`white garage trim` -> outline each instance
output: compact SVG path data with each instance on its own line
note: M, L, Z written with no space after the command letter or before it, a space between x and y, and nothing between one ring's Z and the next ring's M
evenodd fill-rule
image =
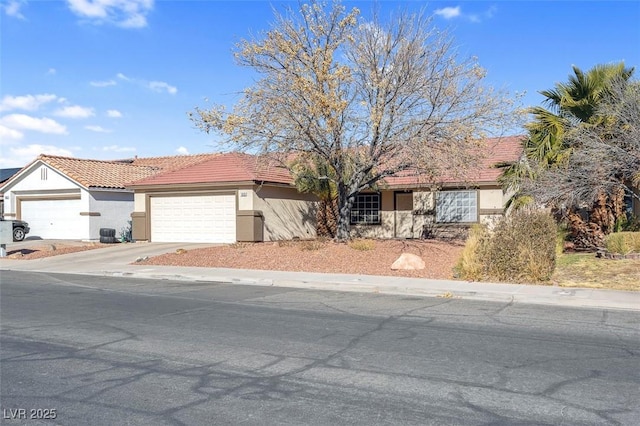
M43 239L85 239L88 237L81 222L80 214L81 208L81 199L79 195L77 196L41 197L17 198L18 216L29 223L30 231L27 237L39 237Z
M207 243L232 243L236 241L236 194L202 194L195 195L150 196L149 204L150 212L150 234L152 242L184 242Z

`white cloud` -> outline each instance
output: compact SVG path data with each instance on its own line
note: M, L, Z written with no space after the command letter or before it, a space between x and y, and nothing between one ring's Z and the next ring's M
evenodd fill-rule
M113 86L117 84L117 82L113 80L108 80L104 81L91 81L90 84L91 86L98 87L104 87Z
M131 83L140 86L145 87L151 90L156 92L163 93L176 94L179 90L175 87L166 82L162 81L151 81L144 79L128 77L122 73L117 73L116 76L117 79Z
M11 114L0 118L0 125L3 125L10 129L17 130L29 130L51 134L67 134L67 130L65 126L60 124L54 120L49 118L37 118L22 114Z
M180 155L189 155L189 152L187 148L183 146L180 146L180 147L176 149L176 153Z
M30 111L35 111L42 105L55 100L58 96L51 94L41 94L37 95L31 95L17 96L5 95L0 103L0 111L14 110L18 109Z
M158 81L151 81L148 85L149 88L154 91L159 92L165 91L169 93L170 94L176 94L177 92L177 88L168 84L169 83Z
M113 118L120 118L122 117L122 113L120 111L111 109L113 110L107 110L107 116Z
M484 12L477 14L467 14L463 13L460 6L452 7L447 7L440 9L435 10L434 14L440 16L446 19L450 19L459 18L467 20L474 23L479 23L483 21L483 19L489 19L493 17L497 10L497 6L493 5Z
M118 145L111 145L109 146L105 146L100 150L107 152L135 152L137 148L133 147L122 147Z
M0 144L1 146L3 142L7 142L11 140L19 140L23 138L23 133L13 129L0 125Z
M56 116L75 119L91 117L95 115L93 108L74 105L76 106L67 106L57 110L54 113Z
M48 69L46 74L49 75L55 75L57 72L58 71L54 68L50 68Z
M111 133L112 131L108 129L106 129L100 126L96 125L88 125L84 127L84 128L91 131L99 133Z
M439 16L441 16L446 19L451 19L457 17L461 15L461 10L459 6L455 6L457 7L446 7L441 9L437 9L434 13Z
M23 167L34 160L41 154L55 155L68 157L72 157L73 153L71 150L50 145L32 144L24 146L24 145L8 147L4 150L3 154L0 158L0 167L6 168L13 167Z
M154 0L66 0L71 11L82 18L86 18L91 22L96 24L109 23L125 28L142 28L147 26L146 16L153 8L154 4Z
M4 10L6 15L20 19L25 19L24 15L22 14L20 10L23 5L26 4L26 0L10 0L3 5Z

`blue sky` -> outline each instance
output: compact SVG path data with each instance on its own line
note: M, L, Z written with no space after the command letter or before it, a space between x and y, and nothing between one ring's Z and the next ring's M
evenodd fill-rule
M0 0L0 168L23 166L41 153L87 158L106 159L211 152L214 137L199 132L187 118L187 112L216 103L233 104L241 90L250 85L255 77L251 70L238 67L231 56L235 42L268 29L273 20L272 8L297 7L296 1L252 1L56 0L50 1ZM378 1L382 12L405 8L412 10L423 7L435 15L434 25L451 31L461 56L475 55L488 72L488 84L508 90L512 95L524 92L523 106L539 105L544 98L537 92L566 80L574 64L585 71L597 64L624 61L627 66L640 67L640 1L443 1L423 2L407 1ZM365 16L371 11L372 2L345 2L345 6L357 6Z

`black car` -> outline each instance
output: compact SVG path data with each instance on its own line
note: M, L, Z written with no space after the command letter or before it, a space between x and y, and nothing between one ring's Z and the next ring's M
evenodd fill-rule
M27 222L20 220L7 220L13 223L13 241L22 241L29 232L30 230L29 225ZM3 220L5 219L0 219Z

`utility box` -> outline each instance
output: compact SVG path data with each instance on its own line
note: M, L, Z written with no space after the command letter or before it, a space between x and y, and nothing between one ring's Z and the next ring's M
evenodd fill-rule
M13 221L0 221L0 244L8 244L13 242Z
M264 217L262 211L256 210L237 210L236 231L236 240L239 242L262 242L263 240Z

